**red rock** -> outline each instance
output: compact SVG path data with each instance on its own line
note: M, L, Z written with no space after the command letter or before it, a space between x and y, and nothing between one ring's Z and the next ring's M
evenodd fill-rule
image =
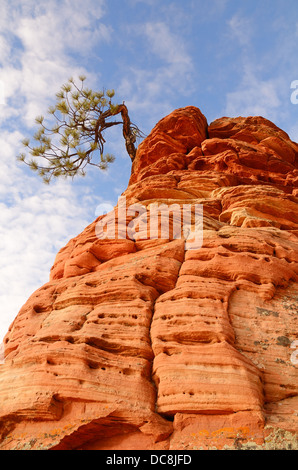
M287 134L269 121L260 117L221 118L208 125L206 119L196 107L186 107L175 111L160 121L138 149L129 184L123 195L131 211L124 214L121 201L108 217L116 231L116 239L107 240L97 228L107 220L101 216L59 251L50 274L50 281L32 294L15 319L5 338L5 363L0 366L0 449L146 449L157 450L297 448L297 365L293 355L297 337L298 282L298 171L297 167L298 145L290 140ZM185 238L175 238L181 229L180 208L184 205L203 204L203 245L197 249L185 249ZM169 232L165 237L160 223L147 229L155 221L151 207L160 208L163 214L171 207ZM131 209L139 204L144 209L138 220ZM193 229L195 220L193 212L187 228Z
M172 170L184 169L186 165L185 155L201 145L202 141L207 138L207 129L208 125L205 117L198 108L191 107L177 109L168 116L162 119L155 127L147 138L139 145L136 157L133 163L130 184L154 174L158 174L167 173Z

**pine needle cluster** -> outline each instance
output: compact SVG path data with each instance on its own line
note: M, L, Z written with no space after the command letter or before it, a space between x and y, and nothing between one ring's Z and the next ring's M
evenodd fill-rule
M141 136L139 129L130 122L126 106L124 104L119 105L112 102L115 92L114 90L105 90L97 92L83 86L87 77L79 76L80 83L79 87L71 77L56 95L56 104L48 109L48 115L55 123L51 125L46 124L43 116L37 116L35 120L38 128L33 137L36 145L31 145L29 139L23 139L23 144L30 156L28 161L26 153L22 153L16 158L26 164L41 177L45 183L50 183L52 178L65 177L73 178L77 175L83 176L87 173L85 169L88 164L97 167L101 170L106 170L109 164L114 161L114 156L110 154L104 154L104 147L105 141L103 134L106 129L112 126L122 124L126 147L132 160L134 159L136 149L134 145L136 138ZM123 118L119 121L112 120L119 112Z

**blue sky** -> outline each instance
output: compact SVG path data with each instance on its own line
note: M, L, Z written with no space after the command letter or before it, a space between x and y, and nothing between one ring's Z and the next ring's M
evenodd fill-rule
M83 0L0 0L0 237L1 241L0 288L0 341L23 304L36 289L46 282L57 251L95 219L97 206L102 203L116 204L118 197L125 189L129 180L131 162L125 151L120 127L108 130L106 136L108 143L105 150L115 155L116 160L105 174L92 168L85 179L59 182L46 186L14 158L22 149L21 141L35 132L34 117L45 113L49 105L54 104L55 94L70 76L76 77L83 72L87 77L86 84L93 89L112 88L116 90L115 101L126 103L132 119L147 135L158 120L176 108L191 105L199 107L209 122L222 116L261 115L271 120L286 131L294 141L298 141L298 107L291 102L291 82L298 79L298 0L149 0Z

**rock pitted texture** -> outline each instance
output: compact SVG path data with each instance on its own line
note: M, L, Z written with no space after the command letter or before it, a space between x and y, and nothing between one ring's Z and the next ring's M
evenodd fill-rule
M51 271L50 281L34 293L20 311L5 338L5 363L0 366L0 449L183 449L293 448L297 446L298 402L297 366L291 347L297 339L298 282L298 145L290 140L286 133L262 117L221 118L209 125L198 108L186 107L175 111L160 121L139 147L125 195L127 205L141 204L149 210L155 204L203 204L203 246L196 250L185 250L185 240L176 238L173 230L167 239L152 238L152 233L137 232L132 240L125 233L134 216L120 217L119 206L108 217L115 217L116 227L123 237L113 240L98 239L95 225L103 219L98 219L60 250Z

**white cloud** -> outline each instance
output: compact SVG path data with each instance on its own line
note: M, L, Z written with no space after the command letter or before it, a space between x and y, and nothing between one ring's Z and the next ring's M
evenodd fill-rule
M3 13L6 21L0 20L0 50L8 51L1 58L0 80L4 88L5 102L10 108L5 110L7 116L16 114L16 109L21 108L23 117L27 125L33 122L35 116L48 108L49 97L53 97L63 82L71 76L77 76L86 72L82 67L78 67L70 54L73 52L86 55L91 48L100 41L105 42L109 41L111 36L111 29L99 21L103 14L104 0L98 0L95 8L93 0L87 0L83 3L77 0L66 0L62 1L54 0L37 5L35 0L30 0L24 3L20 1L15 2L15 8L9 8L10 2L3 0ZM92 79L92 75L88 73L88 78ZM11 50L12 54L7 53Z
M103 1L96 1L96 8L94 3L89 0L82 2L76 0L60 2L56 0L50 1L46 5L39 15L33 16L21 17L16 27L15 33L22 41L24 47L33 56L42 60L46 57L49 59L54 60L66 50L74 50L77 52L86 52L90 47L91 40L96 43L100 39L109 39L110 30L102 23L99 28L95 28L95 21L101 18L103 14Z
M50 269L58 250L95 218L95 210L101 198L93 198L87 186L76 187L70 183L63 181L50 186L45 186L32 174L28 174L27 167L16 162L16 157L22 149L21 140L27 135L26 126L31 128L36 115L44 113L63 82L71 76L76 76L83 73L93 80L93 76L78 64L77 55L82 54L86 56L99 41L109 41L111 31L101 20L104 10L105 1L53 0L49 2L37 2L33 0L1 0L0 32L0 75L1 91L0 120L2 127L0 138L0 237L1 241L0 288L0 342L22 305L33 291L48 281Z
M52 186L45 186L33 176L26 174L22 168L16 164L15 156L17 152L19 142L22 137L21 133L5 131L0 137L0 238L1 242L0 253L1 258L0 271L0 313L1 317L0 326L0 342L18 311L30 294L48 280L50 269L58 250L73 236L80 232L91 220L98 201L91 201L87 190L82 192L80 198L72 185L66 182L59 182Z

